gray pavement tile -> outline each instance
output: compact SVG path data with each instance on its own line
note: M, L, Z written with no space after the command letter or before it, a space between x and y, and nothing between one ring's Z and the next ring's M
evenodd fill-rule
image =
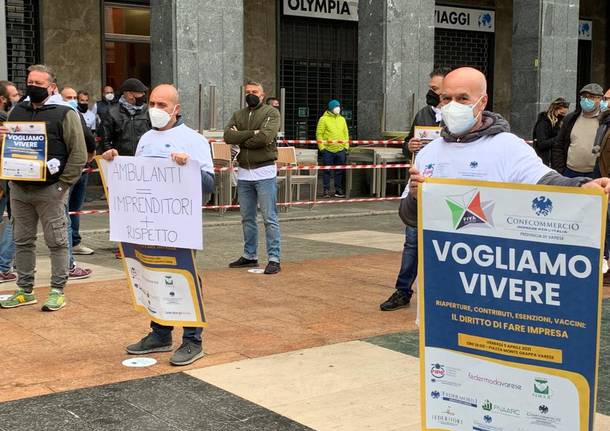
M403 332L367 338L362 341L364 341L392 350L412 356L419 357L419 335L418 331L412 331L408 332Z
M262 430L269 431L311 431L312 429L303 425L278 415L263 415L252 417L240 423L236 429L230 431L258 431Z
M39 431L43 430L64 431L113 431L117 430L139 431L181 431L298 430L309 429L275 413L214 386L182 373L175 373L166 375L21 400L0 404L0 431Z
M99 396L79 401L75 401L68 403L61 403L61 407L71 413L88 422L99 420L109 421L107 423L120 423L123 418L139 418L150 415L148 412L118 397L103 397Z
M0 423L4 429L14 431L39 431L43 430L64 431L72 431L81 430L86 431L92 429L85 421L56 406L48 406L40 408L28 405L27 400L18 406L10 413L0 414Z
M183 428L164 422L160 418L153 416L144 416L146 417L130 418L125 418L119 422L109 419L102 418L87 422L92 427L91 429L95 431L181 431Z

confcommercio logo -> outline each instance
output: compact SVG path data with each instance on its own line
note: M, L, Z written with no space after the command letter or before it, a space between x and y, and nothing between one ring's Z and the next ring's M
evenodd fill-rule
M458 230L473 224L481 224L486 227L493 226L492 214L494 203L491 201L481 202L480 192L476 190L472 190L462 195L450 196L446 198L446 202L451 212L452 218L452 223L455 230Z
M551 200L547 197L543 196L539 196L532 200L532 209L536 215L541 216L546 216L550 215L553 209L553 204Z

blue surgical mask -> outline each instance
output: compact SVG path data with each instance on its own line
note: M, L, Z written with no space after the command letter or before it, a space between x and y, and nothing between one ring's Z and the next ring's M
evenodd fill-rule
M604 100L603 99L600 103L600 111L604 112L605 111L608 109L608 101Z
M593 100L583 97L581 97L580 101L580 105L583 111L588 113L591 112L595 110L595 103Z
M68 101L67 100L68 106L69 104L72 108L77 109L78 104L77 101L78 100L73 99Z

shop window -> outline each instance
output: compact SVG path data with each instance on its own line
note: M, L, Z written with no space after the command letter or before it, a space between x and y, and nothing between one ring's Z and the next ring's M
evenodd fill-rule
M118 89L124 80L131 77L138 78L149 87L151 81L150 72L150 11L149 7L106 2L104 7L105 45L105 80L106 84Z

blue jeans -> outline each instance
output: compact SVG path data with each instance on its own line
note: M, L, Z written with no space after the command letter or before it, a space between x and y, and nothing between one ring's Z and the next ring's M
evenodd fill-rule
M585 177L594 178L594 172L581 173L579 172L574 171L566 167L563 173L564 176L571 178L581 177Z
M277 197L277 181L275 177L269 179L253 181L238 180L238 194L244 239L244 258L254 260L258 259L257 251L258 239L257 214L257 203L260 208L265 228L266 240L266 247L269 261L280 262L280 232L276 205Z
M402 257L401 267L396 282L396 289L406 294L411 295L413 294L412 285L417 275L418 263L418 245L417 228L407 226L405 230L405 240Z
M167 326L159 324L153 321L152 320L150 326L153 333L163 342L167 342L171 341L171 335L174 328L173 326ZM191 341L201 345L202 340L202 336L203 328L199 327L183 327L183 341Z
M5 196L0 199L0 217L3 221L4 228L0 237L0 272L7 272L12 269L15 252L15 245L13 239L13 226L11 220L3 220L3 215L7 205L7 197Z
M86 188L88 183L89 173L85 171L81 176L77 183L71 187L69 201L69 211L80 211L84 203L86 192ZM81 242L81 238L79 230L80 226L80 215L70 215L70 217L72 228L72 246L78 246Z
M346 162L346 151L342 150L336 153L333 153L327 150L321 151L322 161L323 165L344 165ZM338 169L334 171L334 183L335 191L344 191L343 182L343 175L344 171ZM331 170L323 170L323 187L325 191L330 191L330 184Z

